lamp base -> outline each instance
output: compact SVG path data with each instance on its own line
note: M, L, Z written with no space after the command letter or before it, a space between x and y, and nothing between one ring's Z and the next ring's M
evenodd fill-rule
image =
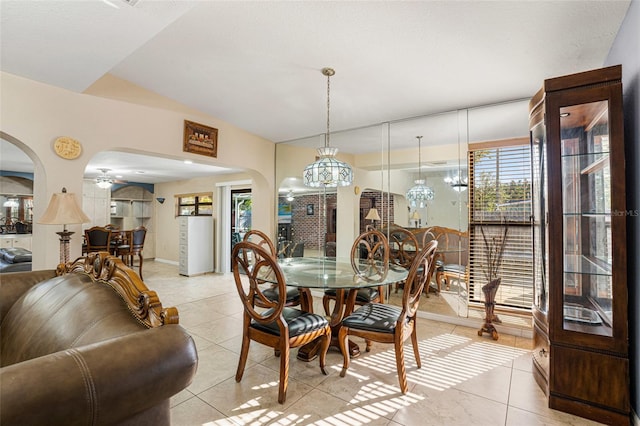
M71 238L70 238L75 232L65 230L60 232L56 232L60 237L60 262L65 264L69 262L69 245Z

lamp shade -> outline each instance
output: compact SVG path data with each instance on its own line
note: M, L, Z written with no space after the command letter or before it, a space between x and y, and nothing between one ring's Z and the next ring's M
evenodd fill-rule
M365 218L365 219L370 220L381 220L381 219L378 212L376 208L371 208L367 214Z
M45 212L38 222L41 224L77 224L90 222L91 220L82 210L76 199L75 194L66 192L64 188L62 193L54 193Z
M421 219L419 213L415 210L414 210L410 217L411 220L419 220Z

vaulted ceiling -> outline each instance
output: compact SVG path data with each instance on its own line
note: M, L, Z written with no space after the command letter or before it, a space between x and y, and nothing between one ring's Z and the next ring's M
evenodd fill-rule
M322 134L326 128L326 79L319 70L332 66L337 72L331 80L331 130L336 131L434 113L529 98L544 79L602 66L629 6L630 1L375 1L363 2L335 1L154 1L150 0L18 1L1 0L0 50L2 71L83 93L107 73L223 120L277 143Z

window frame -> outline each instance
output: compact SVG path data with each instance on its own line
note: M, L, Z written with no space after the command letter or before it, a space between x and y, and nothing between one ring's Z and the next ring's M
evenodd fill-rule
M492 237L500 237L506 224L508 227L504 257L497 274L501 277L501 284L496 297L496 309L514 312L531 311L534 287L533 278L533 227L531 207L532 194L531 151L528 138L517 138L508 140L470 144L468 149L469 181L469 292L469 306L483 306L484 300L482 286L488 283L483 267L486 263L483 230L489 242ZM495 193L497 197L493 201L494 212L488 207L491 202L481 197L480 174L487 173L496 181ZM496 156L496 166L489 170L486 165L480 166L481 159L478 154L484 151ZM523 191L522 200L510 204L501 198L510 189ZM508 165L502 168L507 158L511 160L517 159L521 163ZM495 214L506 206L514 206L500 214ZM509 181L502 178L505 174L514 180Z
M213 216L213 192L203 192L201 193L177 194L175 196L175 217L186 216ZM190 214L182 214L183 207L193 209ZM193 198L193 202L184 202L182 201L187 198ZM203 211L205 206L207 211L211 213L201 213L201 209ZM203 198L207 198L211 201L202 201Z

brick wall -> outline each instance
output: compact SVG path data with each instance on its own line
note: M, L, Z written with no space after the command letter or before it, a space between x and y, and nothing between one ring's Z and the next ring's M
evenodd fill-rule
M292 203L291 239L295 242L303 242L306 249L319 249L319 241L322 245L325 239L326 225L326 216L323 211L325 204L318 195L298 195ZM390 200L385 196L384 201L381 193L372 191L362 193L361 199L372 200L373 205L377 208L381 217L386 223L387 205L390 207L389 212L391 223L394 223L393 194ZM360 209L361 221L360 219L361 231L364 231L364 227L371 222L364 219L370 207ZM326 205L335 205L336 201L336 194L327 195ZM313 213L308 212L307 207L312 205ZM376 223L376 227L380 227L381 223ZM365 202L365 203L368 207L371 203Z

